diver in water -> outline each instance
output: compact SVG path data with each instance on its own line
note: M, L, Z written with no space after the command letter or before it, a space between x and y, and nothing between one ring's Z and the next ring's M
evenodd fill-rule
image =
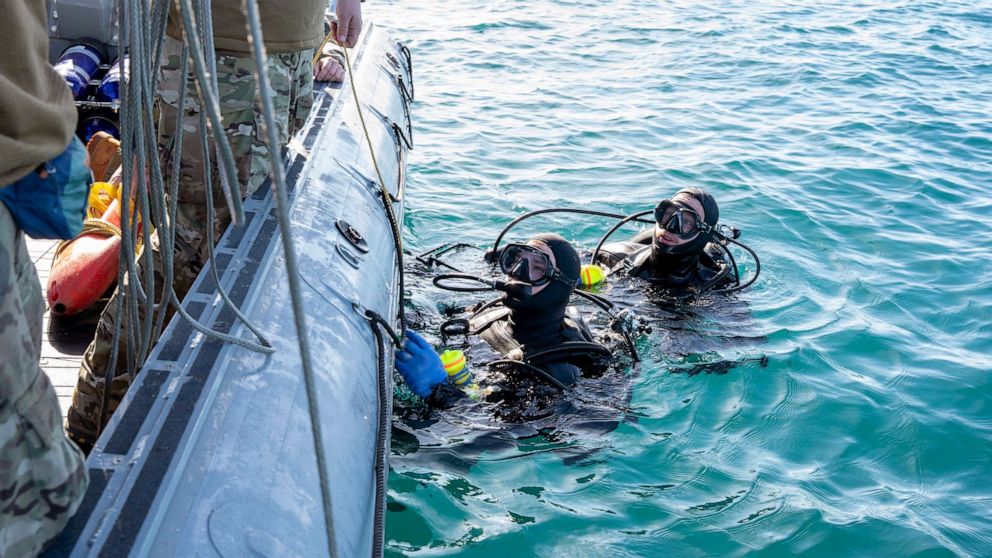
M578 281L580 262L577 252L564 238L555 234L539 234L524 244L509 244L499 249L492 258L506 276L506 281L493 281L493 287L504 292L502 298L470 308L470 316L449 321L462 323L464 333L478 336L505 359L490 364L499 363L561 389L575 383L585 371L611 360L611 350L596 341L576 308L568 304ZM407 330L407 339L403 348L397 351L395 367L411 390L434 407L445 407L466 396L457 381L450 382L444 365L429 343L416 333Z
M595 263L611 268L612 272L623 271L630 276L641 278L661 287L673 290L690 290L699 292L724 288L733 283L732 263L727 261L726 250L718 243L723 237L717 229L719 209L714 197L698 188L687 188L679 191L670 199L662 200L654 210L655 226L636 235L627 241L607 244L595 254Z

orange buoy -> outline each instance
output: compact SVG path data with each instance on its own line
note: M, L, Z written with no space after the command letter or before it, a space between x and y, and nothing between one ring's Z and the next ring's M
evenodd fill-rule
M120 255L121 239L119 230L120 214L118 201L114 198L100 219L87 219L82 233L71 241L61 244L56 252L49 278L47 293L48 302L53 314L69 316L79 313L90 307L116 282Z

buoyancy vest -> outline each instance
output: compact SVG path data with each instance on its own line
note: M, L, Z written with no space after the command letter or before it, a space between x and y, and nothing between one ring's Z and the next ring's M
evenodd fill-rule
M653 257L650 230L647 235L643 232L628 241L612 243L603 247L597 261L614 269L618 269L632 276L666 288L679 289L691 288L700 289L708 285L723 272L728 264L724 259L723 250L713 242L707 243L701 253L667 257L663 258ZM708 288L718 288L731 279L727 277Z
M555 324L543 327L541 331L526 330L526 324L513 323L511 310L499 303L469 317L468 322L468 334L478 335L496 351L508 359L521 361L543 369L562 383L567 385L575 382L581 375L583 367L591 365L597 358L607 358L612 354L609 349L596 341L577 308L569 306L562 320Z

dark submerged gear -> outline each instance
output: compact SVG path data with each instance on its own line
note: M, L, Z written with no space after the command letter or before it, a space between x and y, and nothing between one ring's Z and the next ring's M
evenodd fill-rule
M612 351L596 341L576 307L567 307L558 321L541 324L539 328L531 329L531 323L514 316L514 311L501 303L469 316L468 323L468 332L479 336L504 357L540 368L554 378L552 383L560 387L573 384L581 376L583 368L596 365L598 360L611 360Z

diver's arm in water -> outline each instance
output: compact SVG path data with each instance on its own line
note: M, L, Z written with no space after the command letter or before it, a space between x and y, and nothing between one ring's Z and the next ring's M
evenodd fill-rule
M447 382L447 374L440 359L428 342L411 330L406 330L406 339L401 349L396 352L394 366L410 389L417 395L423 398L430 396L436 386Z
M636 253L642 250L645 246L629 241L615 242L604 245L600 250L594 263L609 268L614 268L623 261L631 257Z
M627 241L608 243L601 248L595 263L612 268L625 259L629 258L641 251L652 243L653 228L649 228L644 230L632 237Z
M407 330L406 334L407 338L402 348L396 352L395 367L400 374L411 391L426 401L429 406L439 408L447 408L456 402L468 396L461 388L448 383L448 375L438 355L427 341L411 330Z

